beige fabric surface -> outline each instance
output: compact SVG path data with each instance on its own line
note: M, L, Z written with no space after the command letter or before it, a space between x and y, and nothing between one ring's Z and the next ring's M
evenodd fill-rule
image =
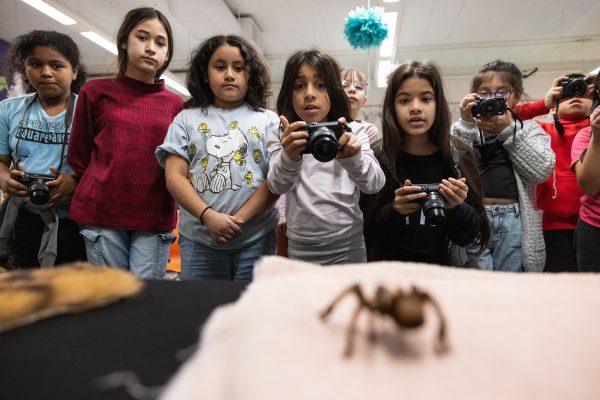
M458 269L411 263L390 262L324 268L276 257L262 258L255 270L256 278L237 303L218 308L211 316L202 333L199 349L174 377L163 394L162 399L475 399L600 399L600 274L516 274ZM416 285L436 298L447 317L450 352L441 356L435 354L433 346L438 320L432 308L427 309L425 327L413 331L400 330L387 318L375 317L372 326L378 338L375 343L368 342L369 312L363 311L358 321L354 355L348 359L343 358L346 330L357 303L350 295L340 303L326 324L317 315L341 290L356 282L360 283L367 296L372 296L378 283L391 289Z

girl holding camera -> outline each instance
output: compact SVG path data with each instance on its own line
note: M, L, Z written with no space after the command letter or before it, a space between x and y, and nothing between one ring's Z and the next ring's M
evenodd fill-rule
M266 109L270 83L267 67L255 49L243 38L234 35L210 37L193 52L186 84L192 97L172 123L164 143L157 148L156 156L165 169L167 186L180 207L179 243L181 254L181 279L209 279L252 280L254 262L261 256L274 254L276 245L277 210L273 205L277 198L270 192L266 183L268 160L265 137L278 129L279 119L275 113Z
M29 94L4 100L0 104L0 187L8 197L3 205L2 238L12 238L16 252L18 267L45 267L78 260L86 260L85 247L76 223L68 218L71 196L77 185L66 157L71 123L77 95L86 78L85 68L81 65L78 47L70 37L54 31L33 31L16 38L8 51L8 79L11 87L23 84ZM25 178L38 174L39 180Z
M575 233L575 245L578 268L583 272L600 272L600 138L600 73L594 79L592 112L589 118L590 126L583 129L576 135L571 147L572 167L576 174L577 181L583 192L577 225Z
M573 73L555 79L552 87L546 96L554 106L554 122L536 121L551 138L551 147L555 154L556 160L555 168L548 180L536 187L536 199L537 205L543 212L542 228L546 247L546 260L544 271L549 272L578 272L574 243L574 235L580 208L580 199L583 194L577 183L575 173L571 168L571 150L573 141L580 130L589 126L590 122L589 116L592 103L591 99L593 86L590 81L589 87L582 74Z
M370 261L383 260L396 260L455 265L461 263L450 256L450 242L460 246L477 243L477 247L484 248L490 235L482 203L478 176L471 152L463 142L450 136L450 114L439 70L432 62L408 61L403 63L390 75L383 105L383 150L380 158L387 180L383 190L376 195L363 197L362 201L366 217L365 230ZM433 200L433 213L427 207Z
M330 56L317 50L297 51L288 59L280 92L277 101L277 110L280 115L281 131L271 133L268 139L268 147L271 159L268 180L269 187L273 193L286 194L286 215L288 243L288 257L326 265L366 261L366 250L362 230L363 218L359 205L360 192L374 193L380 190L384 183L384 175L370 148L364 126L351 122L349 102L340 80L340 70L336 61ZM309 145L309 124L327 122L340 124L333 129L338 131L337 152L333 160L322 162L306 151Z
M492 236L486 249L480 255L477 247L467 247L468 258L467 266L488 270L542 272L545 261L544 242L541 223L543 213L535 206L535 185L544 182L552 173L555 163L555 156L550 146L550 138L536 122L531 120L521 121L512 110L524 92L521 71L514 63L497 60L484 65L473 78L470 92L460 102L460 120L452 125L452 133L468 142L475 150L479 160L478 166L482 181L485 209L491 225ZM496 103L495 114L490 117L481 102Z
M81 232L85 239L88 259L92 264L112 266L128 270L137 276L145 278L162 278L165 273L170 246L175 237L172 233L176 222L176 206L165 185L164 173L156 161L154 150L163 141L170 124L182 107L182 99L168 90L159 78L167 68L173 55L173 40L169 22L161 12L152 8L137 8L127 13L118 31L117 40L119 74L115 77L90 81L82 88L78 101L69 148L68 160L80 180L71 209L71 218L83 225Z

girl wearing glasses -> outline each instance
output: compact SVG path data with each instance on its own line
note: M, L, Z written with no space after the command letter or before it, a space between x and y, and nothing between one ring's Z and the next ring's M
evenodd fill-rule
M482 254L478 255L478 247L467 247L468 261L466 266L489 270L542 272L545 262L545 249L541 223L542 212L535 207L535 184L544 182L552 173L555 163L555 156L550 146L550 138L538 124L531 120L521 121L512 110L524 93L521 71L514 63L497 60L483 66L472 79L471 92L460 101L460 120L452 126L452 133L466 140L472 145L479 157L479 171L481 176L485 208L491 227L492 236L487 247ZM486 116L488 109L482 106L482 100L495 102L498 106L495 115Z
M367 101L367 84L365 75L360 70L351 68L346 68L341 71L342 86L348 97L350 104L350 113L352 120L364 126L368 137L371 149L377 154L381 150L382 142L382 137L379 131L375 125L368 122L359 120L358 117L360 111Z

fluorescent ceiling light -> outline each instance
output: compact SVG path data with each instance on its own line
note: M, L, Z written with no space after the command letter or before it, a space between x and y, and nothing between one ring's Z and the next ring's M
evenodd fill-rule
M93 31L87 31L85 32L81 32L81 36L82 35L91 41L95 43L115 55L118 55L117 46L113 42L106 39Z
M395 33L398 14L397 12L385 12L382 20L388 27L388 34L386 39L382 43L380 47L380 57L391 57L393 53L393 49L395 41Z
M72 25L77 23L77 21L60 11L41 0L21 0L25 3L29 5L52 18L64 25Z
M179 93L189 97L191 96L188 90L182 85L176 81L172 78L164 74L159 78L164 79L166 85L173 89Z
M384 3L395 3L401 1L399 0L383 0Z

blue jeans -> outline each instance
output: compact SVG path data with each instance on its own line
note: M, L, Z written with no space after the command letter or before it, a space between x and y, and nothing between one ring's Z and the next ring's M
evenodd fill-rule
M179 243L181 258L181 280L202 279L243 280L252 280L254 262L263 255L274 255L276 250L276 238L274 230L258 240L243 248L230 250L209 247L189 239L180 234Z
M165 274L171 245L175 239L175 235L169 231L157 233L139 231L119 230L95 227L86 225L80 232L85 240L87 257L89 262L95 265L106 265L131 271L135 275L142 278L162 279Z
M479 245L471 246L466 249L469 259L465 266L469 267L487 270L517 272L522 272L522 244L520 211L518 202L508 205L485 205L485 207L491 230L490 239L488 245L482 254L477 256Z

